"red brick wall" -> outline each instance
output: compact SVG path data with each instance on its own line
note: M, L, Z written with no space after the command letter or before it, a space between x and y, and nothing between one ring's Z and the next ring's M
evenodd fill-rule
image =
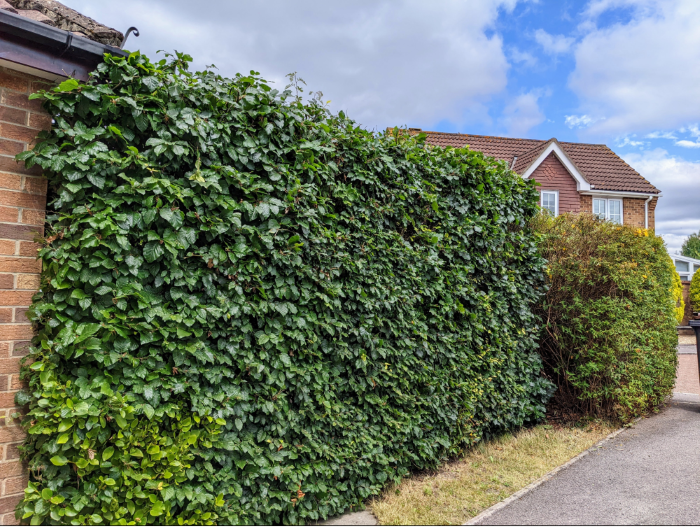
M644 228L645 226L645 199L623 198L624 224L630 226ZM652 230L654 229L652 204L650 202L649 207L649 229Z
M580 205L581 197L578 192L575 180L557 158L554 153L550 153L548 157L537 167L530 177L541 184L540 190L551 190L559 192L559 213L571 212L578 213L580 210Z
M28 170L13 159L16 154L27 149L41 129L50 128L51 118L42 111L39 101L28 101L28 94L46 86L41 79L0 67L0 467L0 524L15 524L14 509L26 486L27 472L19 458L18 446L24 437L17 420L11 420L11 414L22 411L15 407L14 397L17 390L23 387L19 377L19 366L28 349L33 332L25 313L39 284L40 263L36 258L37 245L33 242L35 237L43 233L46 198L46 181L37 167Z

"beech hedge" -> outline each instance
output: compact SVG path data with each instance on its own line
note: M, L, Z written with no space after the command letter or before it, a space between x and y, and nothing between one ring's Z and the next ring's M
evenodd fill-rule
M542 363L536 352L537 321L529 308L543 290L543 263L527 221L537 213L537 190L501 163L471 150L431 148L401 132L375 134L290 90L274 90L254 72L226 79L211 71L189 72L190 57L180 53L155 63L135 52L126 58L108 56L86 85L70 79L41 95L56 124L34 148L18 158L44 168L53 198L43 250L42 286L30 313L39 333L24 373L31 388L19 398L30 408L24 423L29 435L23 449L31 470L30 484L17 513L33 523L103 524L300 523L337 514L362 502L414 468L431 467L494 432L540 419L553 386L541 376Z

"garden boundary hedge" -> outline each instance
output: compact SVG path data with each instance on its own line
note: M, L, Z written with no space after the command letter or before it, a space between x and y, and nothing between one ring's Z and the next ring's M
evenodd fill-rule
M428 148L419 138L368 132L341 113L331 114L318 100L302 101L299 80L292 76L294 92L273 90L255 73L228 79L209 71L190 73L188 56L181 54L154 64L136 52L125 59L108 56L87 85L71 79L41 95L56 124L22 160L42 167L49 180L53 212L41 256L44 267L41 292L30 312L39 332L25 374L31 387L19 404L28 404L26 454L32 475L19 515L35 523L86 524L300 523L337 514L362 502L414 468L431 467L492 433L541 419L552 385L543 378L535 341L539 329L530 307L543 291L543 264L527 221L537 212L538 192L503 163L467 149Z

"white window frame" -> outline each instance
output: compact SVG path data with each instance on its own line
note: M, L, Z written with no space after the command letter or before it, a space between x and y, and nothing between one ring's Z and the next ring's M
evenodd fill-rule
M543 202L543 195L546 193L555 195L555 210L554 215L555 217L559 215L559 191L555 190L541 190L540 193L540 206L543 210L545 208L542 206Z
M690 281L697 270L700 269L700 260L695 259L680 255L681 254L670 254L672 259L674 263L674 267L681 278L682 281ZM680 262L688 266L688 271L679 270L678 270Z
M615 201L619 202L620 206L620 225L624 225L624 202L622 198L618 198L602 197L593 195L592 198L591 208L592 207L591 213L596 214L594 213L595 207L595 201L600 200L605 202L605 220L610 220L610 202Z

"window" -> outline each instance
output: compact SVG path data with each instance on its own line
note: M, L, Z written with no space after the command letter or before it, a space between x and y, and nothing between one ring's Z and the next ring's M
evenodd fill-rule
M696 271L700 270L700 265L694 265L694 272L698 272Z
M689 263L685 261L676 260L675 265L676 263L676 270L679 272L689 272Z
M608 217L610 221L620 224L622 224L622 217L621 210L622 208L620 200L608 200Z
M541 191L541 207L545 210L549 211L554 217L558 215L558 191Z
M594 199L593 204L593 211L594 215L595 215L601 219L606 220L607 216L606 208L607 202L606 200L598 199Z
M623 224L622 200L616 199L593 199L593 214L601 219L608 220L615 223Z

